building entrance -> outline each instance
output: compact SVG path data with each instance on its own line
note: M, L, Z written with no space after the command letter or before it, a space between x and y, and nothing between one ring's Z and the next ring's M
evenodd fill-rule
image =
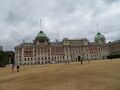
M78 57L78 61L80 62L81 61L81 57L79 55Z

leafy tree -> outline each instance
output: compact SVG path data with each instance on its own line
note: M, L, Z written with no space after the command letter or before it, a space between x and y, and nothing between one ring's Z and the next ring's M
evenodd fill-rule
M2 51L0 51L0 67L4 67L5 65L9 63L8 56L6 52Z
M10 57L10 62L8 63L13 64L14 64L14 57L15 53L12 51L6 51L6 52L8 56L9 59Z
M110 55L106 57L109 59L120 58L120 55L118 54L116 55Z

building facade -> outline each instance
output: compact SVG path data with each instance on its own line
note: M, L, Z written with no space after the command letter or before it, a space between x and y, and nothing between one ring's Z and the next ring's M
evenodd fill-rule
M81 60L91 60L100 59L104 59L109 55L109 51L108 46L106 43L105 36L98 32L97 34L96 34L94 42L89 42L89 40L85 38L79 39L71 39L65 38L61 41L63 42L55 41L57 42L50 42L49 38L46 35L43 31L40 31L37 35L33 43L28 43L24 42L19 45L15 47L15 63L21 65L25 65L40 64L57 63L62 63L68 61L73 62L77 62Z
M110 42L108 43L110 55L119 55L120 57L120 40L116 40L118 41Z

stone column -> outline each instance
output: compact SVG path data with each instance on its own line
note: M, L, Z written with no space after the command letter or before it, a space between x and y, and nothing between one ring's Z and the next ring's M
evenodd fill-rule
M32 56L34 62L35 60L35 46L33 44L33 58Z
M49 47L49 52L50 62L52 62L51 53L51 47Z
M22 48L21 53L22 51L21 56L21 60L23 64L24 62L24 46L22 46L21 50Z
M17 50L16 49L15 47L15 57L14 55L15 63L14 61L15 65L16 65L18 61L17 62L18 56L17 58L18 54L17 52L19 51Z

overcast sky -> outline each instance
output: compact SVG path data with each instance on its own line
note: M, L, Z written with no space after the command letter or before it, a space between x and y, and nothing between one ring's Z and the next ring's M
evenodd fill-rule
M98 31L96 25L97 22L99 25L99 31L103 34L105 35L107 42L116 40L120 39L120 0L0 0L0 45L3 45L5 51L6 50L14 50L14 47L19 44L23 41L23 39L27 42L32 42L35 38L35 37L40 30L40 19L42 19L43 30L50 39L53 40L57 39L62 40L63 38L78 39L83 38L87 38L91 41L93 41L95 36Z

